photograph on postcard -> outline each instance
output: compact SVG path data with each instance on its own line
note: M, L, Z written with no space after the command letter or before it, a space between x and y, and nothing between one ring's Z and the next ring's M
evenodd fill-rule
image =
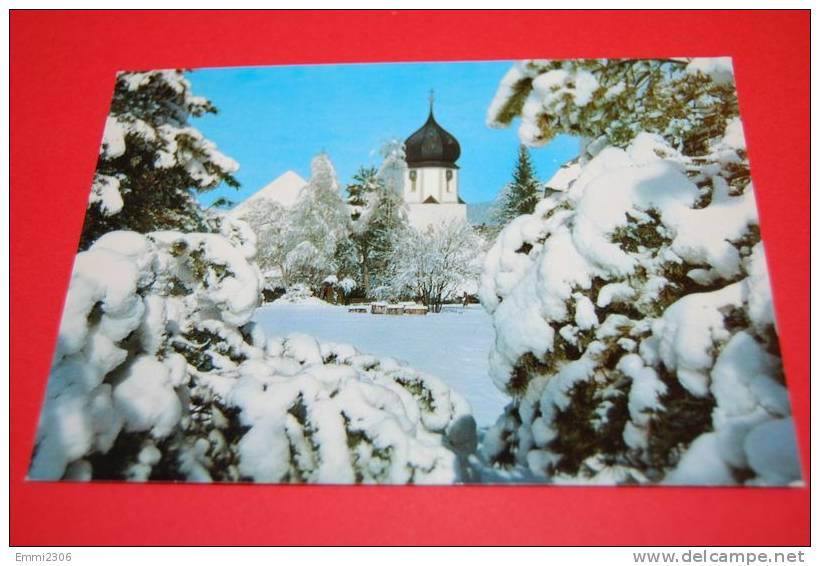
M30 480L372 484L472 484L802 486L797 445L731 58L654 58L327 65L125 71L117 74L64 307L28 473Z

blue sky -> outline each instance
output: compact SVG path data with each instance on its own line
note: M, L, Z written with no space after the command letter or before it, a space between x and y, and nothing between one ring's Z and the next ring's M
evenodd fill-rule
M344 188L360 165L379 165L379 145L392 138L405 139L423 124L427 117L429 90L435 90L435 114L439 123L459 140L463 152L457 164L461 167L460 196L469 203L492 200L510 179L518 151L517 122L507 129L490 129L485 124L486 110L511 62L326 65L199 69L188 74L195 93L211 100L220 111L191 122L241 165L237 177L242 186L239 191L223 186L199 198L206 206L222 195L238 203L290 168L307 179L311 157L324 149L336 167L340 185ZM579 140L562 136L544 147L531 150L538 177L546 181L563 163L577 155Z

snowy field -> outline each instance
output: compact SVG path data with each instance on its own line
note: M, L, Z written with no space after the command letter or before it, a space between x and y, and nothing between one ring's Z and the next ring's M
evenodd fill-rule
M258 308L254 318L269 335L286 335L292 332L302 332L324 341L351 343L361 352L381 356L391 356L408 364L414 368L437 376L467 398L471 405L479 427L491 426L509 400L494 386L488 375L488 353L493 345L494 335L490 318L479 305L472 305L463 312L448 312L423 316L397 316L348 313L347 307L306 305L273 304Z

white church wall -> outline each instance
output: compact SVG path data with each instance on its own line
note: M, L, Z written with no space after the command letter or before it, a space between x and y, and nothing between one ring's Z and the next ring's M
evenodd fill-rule
M459 171L456 169L439 168L437 181L439 189L439 196L437 200L442 203L458 203L458 175ZM448 171L450 173L451 177L448 182L447 178Z
M440 202L440 179L441 177L439 168L422 168L418 170L421 182L422 198L422 202L431 197Z
M423 167L408 170L405 175L404 195L406 203L422 203L431 196L440 203L458 203L458 197L459 173L458 169L449 169L442 167ZM451 178L448 183L447 176L447 171L451 171ZM416 177L415 182L411 179L414 172Z
M429 226L452 220L467 220L467 208L465 204L451 203L443 204L408 204L408 218L410 225L419 230L423 230Z

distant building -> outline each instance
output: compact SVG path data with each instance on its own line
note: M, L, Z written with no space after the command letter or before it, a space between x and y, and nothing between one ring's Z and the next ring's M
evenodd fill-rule
M460 156L460 145L456 139L436 122L433 112L433 100L431 94L429 114L426 123L405 141L406 162L408 167L404 183L404 199L408 206L408 218L411 225L418 229L423 229L431 225L450 220L467 220L467 206L459 195L459 167L456 162Z
M577 159L576 159L558 168L560 169L544 184L544 196L546 197L556 193L568 191L579 176L581 172L582 168Z
M413 227L422 230L429 226L452 220L467 221L467 206L459 195L459 167L456 162L460 156L460 146L456 138L437 123L433 111L433 101L431 95L428 119L422 127L406 139L405 146L407 169L404 180L403 196L408 208L408 220ZM228 215L236 218L241 217L251 204L261 199L276 203L286 208L292 208L298 200L302 190L308 182L291 170L284 173L231 210Z
M251 204L261 199L267 200L278 204L285 208L290 208L294 206L298 200L302 189L309 183L291 169L284 173L231 210L228 214L235 218L241 217Z

